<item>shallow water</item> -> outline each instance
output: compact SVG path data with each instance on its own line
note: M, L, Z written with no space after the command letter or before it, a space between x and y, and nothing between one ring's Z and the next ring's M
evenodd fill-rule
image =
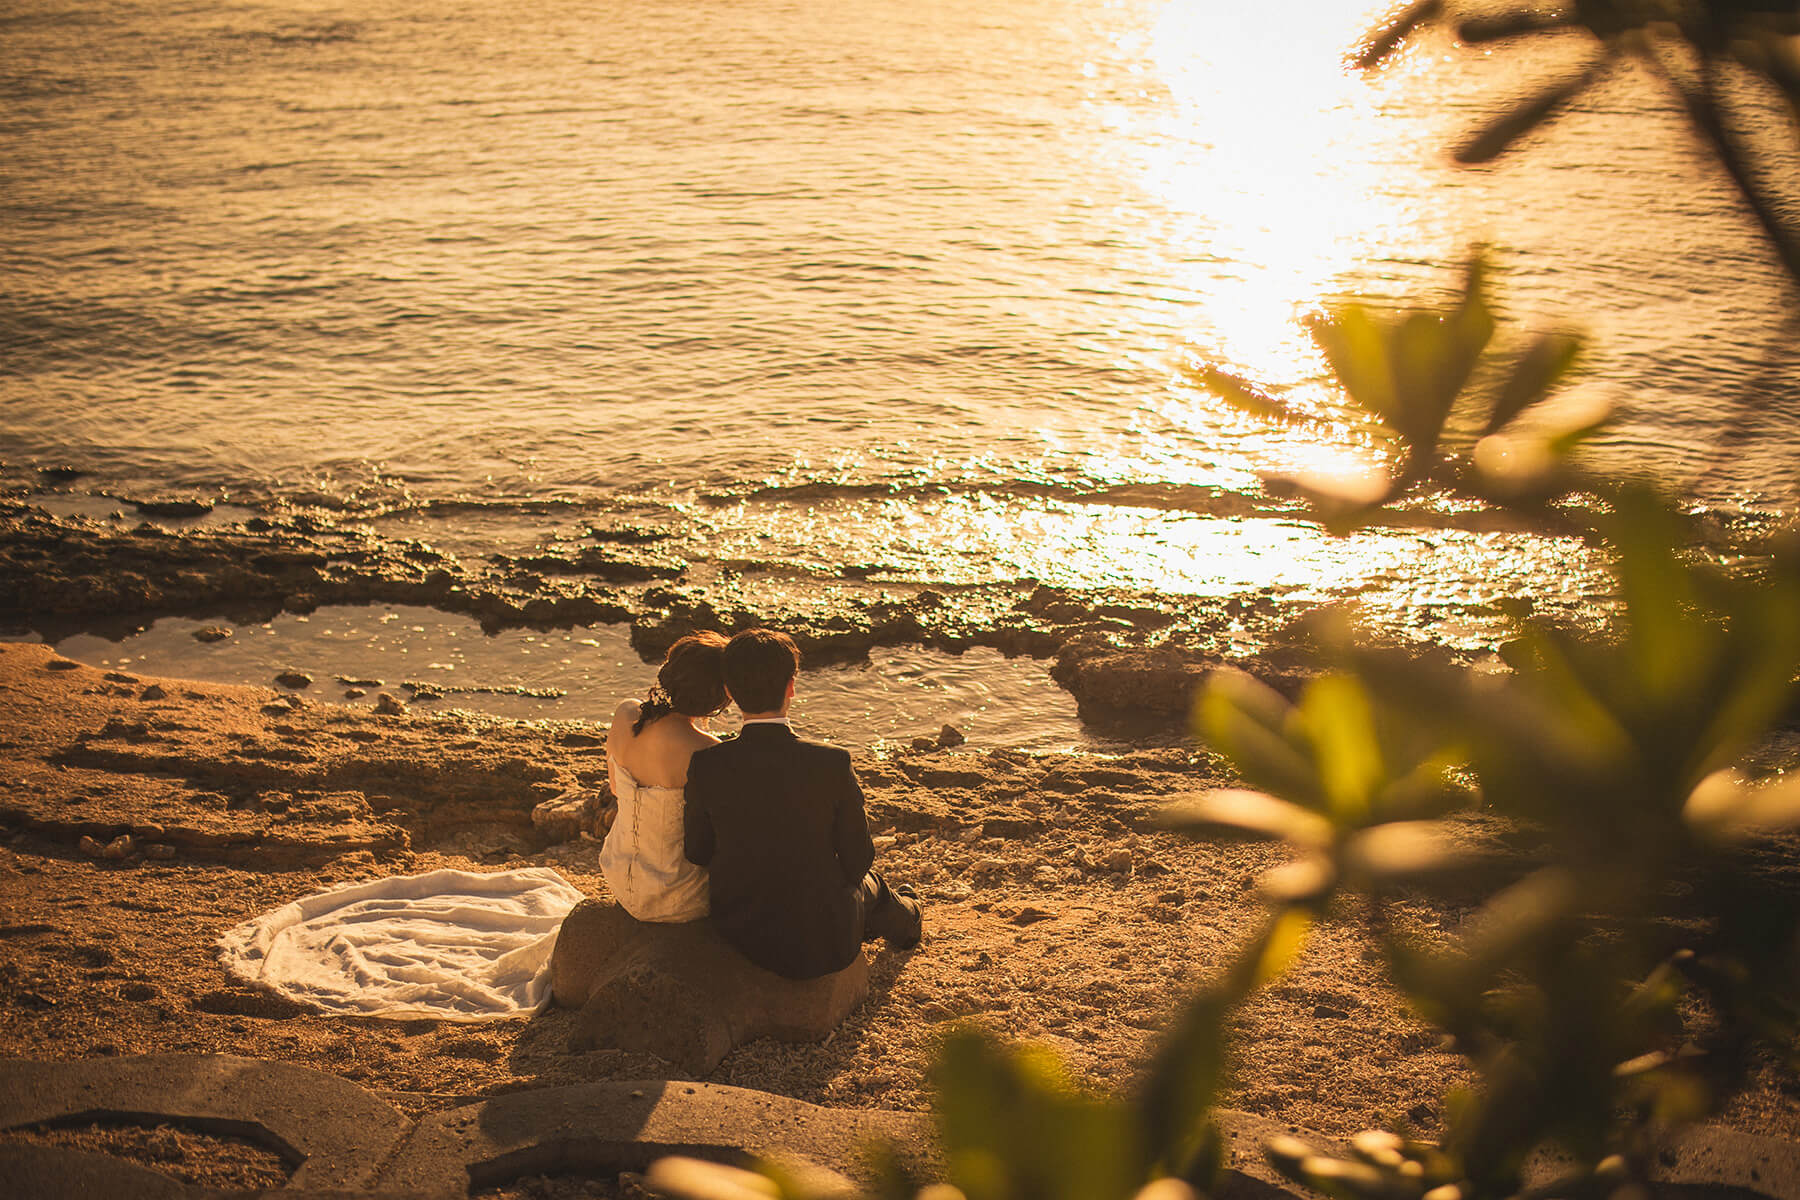
M820 602L845 574L901 586L1099 586L1177 595L1356 599L1388 626L1459 645L1495 637L1494 600L1513 593L1576 610L1606 591L1591 553L1561 537L1391 528L1331 539L1263 491L1262 476L1372 452L1368 432L1351 425L1298 318L1338 296L1442 297L1473 243L1492 245L1511 328L1573 322L1595 339L1576 389L1622 406L1596 455L1726 511L1792 500L1800 446L1784 283L1724 184L1698 160L1671 105L1645 74L1624 69L1514 157L1491 169L1451 169L1446 145L1583 52L1554 39L1525 55L1471 51L1429 37L1374 77L1345 72L1341 57L1380 6L1317 2L1284 21L1197 0L852 0L826 8L777 0L479 5L401 0L154 4L17 0L0 23L0 484L73 513L120 510L122 500L188 494L222 504L203 523L298 507L474 555L525 550L619 521L662 535L698 579L735 574L802 607ZM1243 416L1193 383L1197 361L1253 377L1321 424L1277 429ZM1745 123L1764 136L1787 128L1773 108L1748 106ZM85 473L48 489L38 469L62 464Z
M55 642L60 653L110 670L274 687L276 675L295 670L313 678L296 693L314 700L369 708L384 691L424 712L456 708L505 717L607 723L621 698L643 694L655 674L631 648L625 626L605 626L545 633L513 630L486 635L473 620L416 606L327 606L307 615L284 615L261 625L226 626L184 618L164 618L117 642L82 633ZM844 745L879 749L937 735L950 723L977 747L1039 750L1098 749L1111 743L1080 725L1073 699L1049 678L1045 664L977 648L958 655L907 648L878 650L867 662L807 670L799 681L793 719L808 735ZM193 634L211 627L232 629L226 639L202 643ZM735 710L712 721L717 732L737 728ZM437 698L420 698L418 685L422 685Z

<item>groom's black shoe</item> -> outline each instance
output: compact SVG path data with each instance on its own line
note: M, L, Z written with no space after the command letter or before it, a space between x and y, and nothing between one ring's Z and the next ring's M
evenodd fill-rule
M899 950L910 950L918 945L922 935L921 908L913 888L905 884L891 889L877 872L871 871L865 877L860 889L864 911L863 938L866 942L879 936L887 945Z
M884 939L889 946L904 951L916 948L922 937L922 906L917 898L917 891L909 884L902 884L890 889L890 902L908 916L898 933L885 934Z

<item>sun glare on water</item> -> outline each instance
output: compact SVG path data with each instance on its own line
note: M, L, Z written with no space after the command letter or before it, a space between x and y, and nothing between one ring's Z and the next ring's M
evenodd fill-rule
M1421 242L1420 217L1393 176L1417 169L1418 147L1406 145L1408 127L1382 117L1382 90L1346 64L1347 53L1369 32L1387 6L1320 2L1288 6L1279 19L1253 7L1174 0L1154 27L1148 52L1170 96L1158 135L1141 162L1144 185L1173 216L1172 243L1191 247L1182 263L1183 283L1203 294L1205 350L1251 378L1290 383L1316 372L1318 359L1295 317L1339 289L1352 269Z
M1183 355L1264 386L1319 420L1300 428L1275 427L1181 381L1144 402L1140 437L1092 453L1083 468L1120 488L1147 485L1255 495L1260 475L1375 483L1383 477L1380 448L1350 415L1302 321L1306 314L1366 289L1411 296L1451 277L1429 264L1458 262L1462 251L1446 202L1428 206L1443 144L1437 116L1398 99L1417 86L1416 73L1442 67L1417 51L1406 51L1372 74L1349 65L1356 49L1394 6L1390 3L1302 2L1271 11L1199 0L1173 0L1156 11L1129 50L1159 101L1138 110L1133 154L1117 168L1134 181L1150 219L1144 242L1166 294L1181 297L1169 319ZM1556 541L1494 538L1472 532L1387 529L1338 538L1274 503L1262 516L1211 509L1201 494L1190 511L1179 495L1165 508L1080 504L1037 514L1016 541L1019 573L1187 595L1219 595L1264 589L1355 595L1411 624L1423 609L1481 608L1499 578L1555 577L1572 597L1592 581L1580 548ZM1429 599L1402 584L1404 563L1435 577Z

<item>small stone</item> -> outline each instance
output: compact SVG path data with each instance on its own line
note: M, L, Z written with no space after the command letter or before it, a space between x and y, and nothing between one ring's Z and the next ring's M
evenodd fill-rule
M587 793L572 789L536 805L530 814L534 828L550 843L557 844L576 840L589 825L595 798Z
M1419 1125L1429 1124L1436 1120L1436 1111L1423 1102L1410 1108L1406 1115L1409 1120Z
M912 749L919 751L929 751L937 748L937 743L934 739L921 735L912 739L911 744Z
M84 835L79 839L78 846L82 853L95 858L101 857L105 848L101 843L91 836Z
M132 851L135 845L134 839L128 834L121 834L103 847L101 851L101 857L111 860L121 860L128 856Z
M290 670L281 673L275 677L275 682L281 686L296 690L308 687L313 683L313 677L306 673L299 671Z
M1131 851L1121 848L1111 851L1100 860L1099 864L1103 869L1113 872L1129 872L1133 862Z
M379 714L386 715L406 715L406 706L389 693L384 692L379 694L374 706L374 711Z
M157 684L150 684L140 694L140 700L151 701L164 699L168 696L166 690Z
M203 643L215 643L229 638L234 635L231 629L216 625L206 627L193 632L192 636L197 640Z
M129 501L141 515L154 517L187 518L204 515L211 512L213 507L211 503L192 499L174 499L166 500Z
M1347 1011L1326 1005L1317 1005L1312 1012L1312 1017L1322 1019L1346 1019L1349 1015Z
M45 664L45 669L53 671L66 671L76 669L81 665L77 662L66 659L52 659Z
M121 683L133 683L137 682L136 677L122 672L115 671L108 672L103 676L107 681Z
M360 688L352 687L345 690L344 694L346 699L357 699L367 695L367 690Z
M1013 924L1019 926L1027 926L1045 920L1052 919L1053 914L1032 906L1027 906L1019 911L1012 919Z
M937 745L946 748L963 745L967 740L964 734L954 726L946 723L941 729L937 739Z

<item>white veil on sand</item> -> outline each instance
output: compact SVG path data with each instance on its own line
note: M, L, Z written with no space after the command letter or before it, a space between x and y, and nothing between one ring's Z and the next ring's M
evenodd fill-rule
M450 869L350 883L307 896L226 932L219 941L220 955L230 973L240 980L317 1010L346 1015L485 1021L528 1015L550 1001L549 961L563 917L585 894L551 868L530 868L489 874Z

